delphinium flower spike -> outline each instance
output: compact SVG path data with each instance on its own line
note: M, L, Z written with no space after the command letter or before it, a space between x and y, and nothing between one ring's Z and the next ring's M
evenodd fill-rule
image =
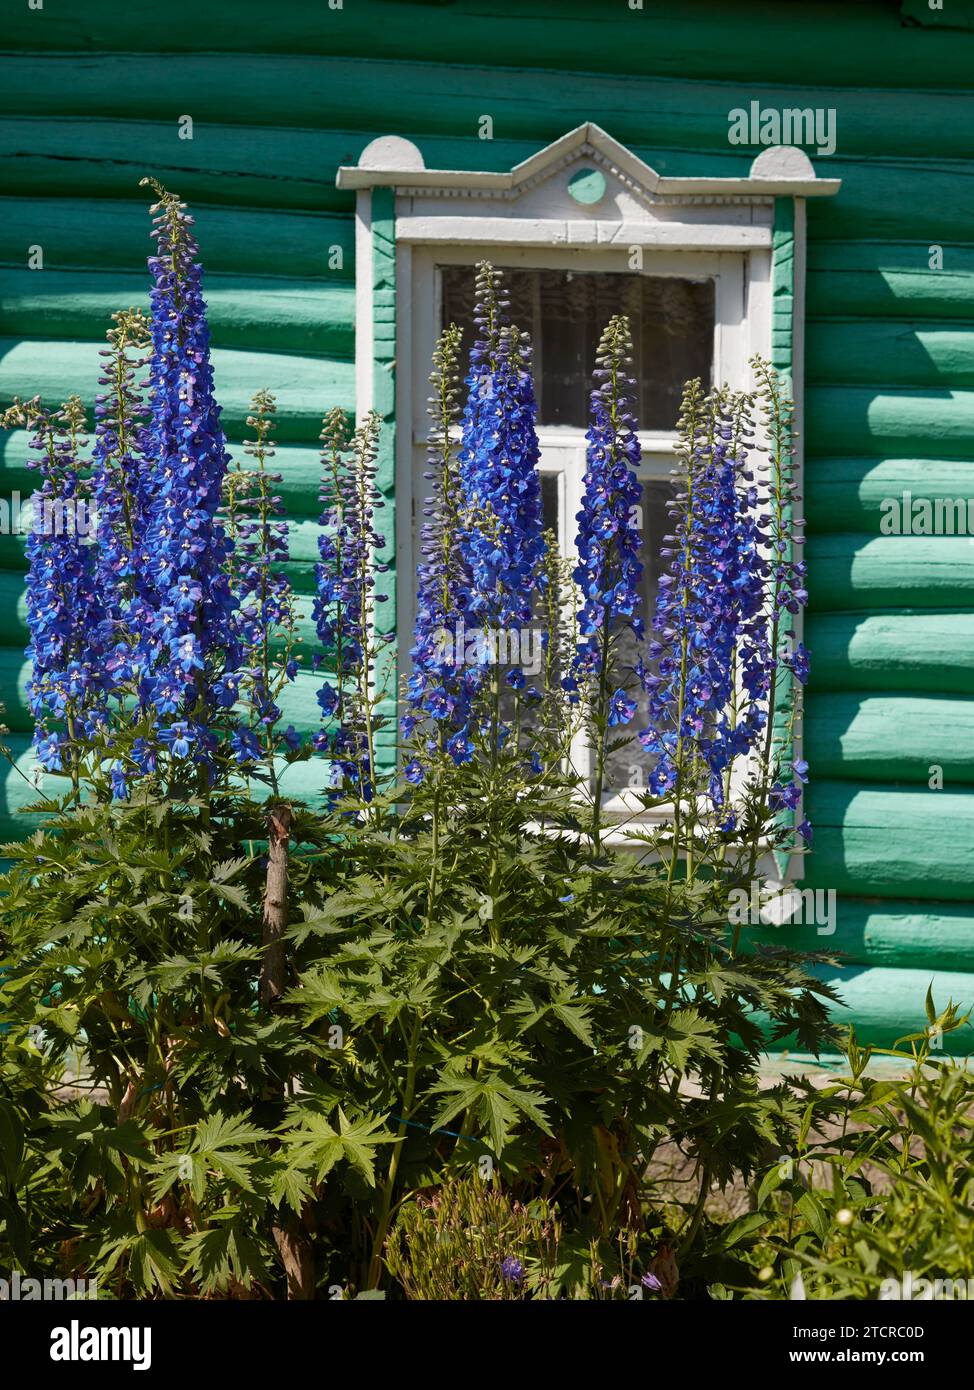
M609 742L613 729L630 722L638 706L625 685L617 657L617 645L626 628L640 640L643 635L639 590L642 568L638 555L643 540L632 514L643 496L635 471L641 454L633 411L635 382L630 373L633 350L628 318L616 314L605 328L598 348L587 441L586 468L576 542L578 561L574 574L583 602L578 614L580 637L572 674L582 692L593 762L594 801L593 836L598 843L602 793Z
M288 531L281 498L275 491L283 477L266 466L275 453L272 441L276 403L273 393L262 389L253 397L247 423L254 436L244 444L244 452L254 460L254 468L232 467L226 475L224 517L231 548L229 573L236 604L234 622L241 649L240 669L226 672L213 686L218 703L228 709L243 700L250 720L233 731L231 745L236 763L249 768L262 759L272 791L278 792L275 754L280 744L290 753L300 748L300 737L290 725L278 739L277 726L282 714L277 701L284 687L296 677L294 596L285 567L289 559Z
M147 502L152 515L141 542L150 591L141 649L140 699L153 713L174 764L188 757L205 769L211 766L216 743L214 681L238 666L241 653L232 618L233 604L227 571L228 543L218 516L225 472L229 461L214 394L208 330L193 222L182 202L149 179L159 197L153 211L157 254L149 260L155 283L151 291L152 357L150 377L151 410L145 445L151 464Z
M482 723L493 755L510 732L499 723L499 691L496 655L505 636L524 631L532 619L533 596L543 555L541 498L535 400L530 364L530 347L524 334L506 323L501 273L485 262L477 272L475 324L478 335L471 353L459 465L466 522L460 532L460 546L469 578L466 609L473 625L481 630L479 679L484 680L490 670L491 708ZM451 741L457 762L470 757L473 741L465 734ZM510 671L507 682L516 688L523 683L523 672Z
M660 582L649 654L652 666L642 668L643 682L649 694L649 727L640 733L640 741L655 760L648 783L653 795L673 794L677 802L704 794L718 807L723 804L726 766L733 753L727 714L735 690L736 648L743 615L753 608L755 587L761 593L761 571L750 563L754 538L740 526L739 461L733 449L733 418L725 392L705 396L699 380L686 388L680 424L678 492L669 510L675 533L666 539L667 566Z
M751 361L768 441L768 462L756 480L760 535L767 552L770 575L767 622L768 674L762 695L770 712L759 764L754 780L762 804L788 824L797 820L803 801L802 785L807 781L807 765L795 752L796 729L801 713L801 688L807 683L810 659L798 632L800 614L807 603L806 564L797 554L804 541L803 522L796 514L800 502L794 460L793 426L794 406L778 373L759 355ZM812 840L812 827L804 816L796 828L806 843Z
M34 745L39 764L49 771L68 772L77 792L83 741L93 738L103 725L106 681L104 655L100 645L104 630L104 614L95 574L94 551L87 533L94 523L83 478L84 412L80 399L74 396L56 413L42 409L38 398L26 403L15 401L2 417L3 427L25 426L32 431L30 447L35 456L27 465L38 472L42 480L33 497L31 529L27 541L27 618L30 640L25 653L33 665L26 695L35 722Z
M150 344L149 321L140 309L131 309L113 314L113 327L107 334L109 346L99 354L105 359L99 384L108 389L96 395L95 412L96 421L92 463L91 490L97 521L96 574L107 625L104 644L108 654L107 668L113 688L121 691L132 676L133 636L143 624L148 596L146 571L138 561L148 520L147 486L150 469L145 452L145 428L146 404L135 375L146 365Z
M376 461L380 423L379 413L371 410L348 443L342 412L333 410L326 419L321 438L325 444L322 525L316 579L315 621L322 648L317 664L327 666L336 684L326 679L317 697L324 717L330 724L313 739L314 746L332 759L338 779L350 785L365 803L373 800L377 787L375 737L381 725L378 708L385 696L385 672L378 667L391 634L380 632L375 608L386 596L376 593L375 576L388 568L377 558L385 538L375 530L374 515L385 503L376 485ZM347 446L351 458L342 457Z
M430 425L426 478L431 487L420 537L421 560L417 568L417 605L412 656L413 668L406 690L408 708L401 721L401 734L410 741L419 727L423 735L422 755L409 759L405 776L415 783L423 778L426 757L444 749L452 737L464 733L469 719L473 681L465 660L464 622L470 583L458 542L463 519L455 444L450 432L460 420L458 364L462 331L452 324L441 335L433 355L429 404Z

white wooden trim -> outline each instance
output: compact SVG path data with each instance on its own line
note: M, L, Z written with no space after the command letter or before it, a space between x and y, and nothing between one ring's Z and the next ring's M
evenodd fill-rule
M839 191L840 179L818 179L805 153L793 147L771 147L758 153L746 178L690 178L663 176L592 121L575 128L506 172L426 169L419 149L407 141L397 139L394 146L375 140L363 153L358 166L340 166L336 182L340 189L362 189L380 186L402 189L438 189L509 196L573 159L587 156L659 198L778 196L832 196Z
M396 239L419 244L458 244L475 243L482 246L575 247L589 249L642 247L708 251L744 251L772 245L771 226L674 222L670 221L651 223L583 220L527 219L498 217L406 215L397 216Z
M356 272L355 295L355 358L356 418L360 423L374 402L374 357L371 190L364 190L357 198L355 225L355 268Z
M412 402L419 382L424 378L424 364L416 359L411 342L413 323L411 310L413 265L413 250L408 244L401 246L396 244L396 417L395 484L396 626L397 692L411 672L412 664L410 653L415 615L415 603L417 534L413 477ZM408 627L404 623L404 614L408 614ZM402 293L405 286L410 293Z

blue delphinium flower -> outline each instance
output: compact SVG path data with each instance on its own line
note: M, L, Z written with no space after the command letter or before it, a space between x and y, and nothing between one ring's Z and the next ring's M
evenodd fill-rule
M809 677L809 654L798 636L795 620L807 603L806 564L798 555L804 540L802 520L795 515L799 500L791 435L792 405L776 372L760 357L751 359L769 440L767 465L752 478L758 509L757 528L766 554L769 596L762 653L764 680L760 683L761 697L776 716L766 731L764 761L778 770L768 796L768 809L798 821L802 799L801 785L807 781L807 763L791 756L795 702L793 682L804 687ZM796 829L806 842L811 842L812 830L807 818L802 818ZM791 775L795 780L787 781L789 761Z
M628 318L616 314L603 332L596 355L595 387L590 396L591 420L587 433L586 469L576 542L578 562L573 575L583 602L577 616L578 641L570 676L572 697L581 699L593 758L593 839L599 844L602 795L611 729L630 723L638 705L618 682L623 677L618 658L619 640L627 630L640 640L643 636L639 588L643 567L638 557L643 538L633 516L643 493L634 470L641 458L633 407L635 382L629 372L633 350Z
M375 483L380 416L371 411L352 437L350 462L342 456L349 443L343 412L331 410L322 430L324 473L321 498L324 505L316 578L314 616L322 649L315 662L330 672L318 695L321 711L330 724L312 739L313 747L331 757L340 776L353 785L364 801L372 801L376 788L374 735L378 726L377 707L383 693L376 679L376 659L390 635L378 632L374 607L386 599L375 591L375 575L388 569L375 558L385 539L375 530L374 515L385 503Z
M462 511L457 464L450 430L460 418L458 361L461 331L453 324L443 332L434 351L430 403L431 426L425 477L431 484L420 539L421 560L417 568L417 604L412 651L413 671L406 689L407 710L401 721L401 734L409 740L420 725L425 733L422 750L427 757L446 745L452 732L467 727L477 680L476 671L465 662L466 642L460 638L469 596L469 578L459 545ZM419 765L415 759L409 765L414 770Z
M148 321L139 309L113 314L114 327L107 333L109 347L99 354L105 359L98 385L108 388L96 395L95 410L96 425L92 457L91 490L97 526L95 557L97 582L104 613L103 645L108 654L106 668L113 689L122 686L132 673L132 635L144 622L147 593L147 570L136 561L148 521L147 491L151 468L145 454L145 405L135 377L146 364L150 338Z
M153 208L157 255L148 261L156 283L150 292L152 347L149 423L144 437L151 467L146 500L151 512L137 563L144 565L149 590L139 654L141 668L140 697L164 727L174 712L183 728L187 717L196 722L196 736L165 740L176 758L191 755L203 766L212 762L212 740L207 731L213 708L212 679L239 664L240 646L232 621L233 602L227 571L229 544L217 517L228 457L214 394L205 306L201 291L201 269L190 216L179 199L156 186L160 201Z
M760 627L764 620L764 567L739 484L743 439L735 437L734 418L722 396L705 401L699 381L687 387L682 418L682 488L669 511L675 527L664 552L669 561L660 582L652 628L655 636L647 651L652 664L640 670L649 698L649 726L638 735L643 746L655 759L648 782L653 795L668 794L689 777L702 776L713 805L720 806L726 797L726 774L732 761L760 731L765 716L755 702L747 726L729 716L735 687L737 643L747 621ZM753 651L763 674L768 659L759 641Z
M507 1283L520 1284L523 1280L525 1271L523 1263L517 1258L513 1256L505 1256L501 1263L500 1270L502 1279Z
M530 367L530 350L525 336L505 322L500 273L484 262L477 270L475 323L478 334L470 358L459 461L465 520L460 532L460 549L466 566L468 587L465 610L486 633L505 633L521 629L531 621L533 597L544 553L538 443L535 424L537 410ZM481 648L480 675L498 648L488 641Z
M591 423L587 432L586 469L576 543L578 561L574 575L584 601L578 615L580 638L574 672L576 679L599 679L612 663L612 645L621 630L628 627L638 639L643 636L639 589L643 566L638 558L643 538L633 516L643 494L635 472L641 456L633 408L635 382L628 370L633 351L628 319L618 314L608 323L599 345L594 376L597 384L591 395Z
M781 440L773 446L771 464L758 472L747 456L753 433L746 399L718 392L705 399L699 381L688 386L681 421L682 490L671 508L675 534L667 539L667 569L661 579L653 625L654 637L641 673L649 696L650 725L639 737L654 759L649 788L657 795L676 793L681 799L705 792L715 808L725 807L723 829L733 829L735 812L727 804L732 766L737 758L754 753L757 759L748 781L759 805L774 814L798 809L806 766L798 759L791 784L775 775L781 731L771 717L781 697L780 673L787 669L802 683L807 676L807 653L799 642L790 650L791 622L806 600L803 563L791 559L789 513L794 497L789 468L782 466Z
M50 771L77 770L78 740L91 737L104 725L107 682L104 651L105 613L96 577L95 551L88 533L93 521L82 477L84 412L80 399L73 396L56 415L42 409L38 401L16 402L3 416L3 425L23 424L31 429L29 468L37 471L42 481L32 497L32 519L26 547L27 566L26 597L30 641L25 653L33 665L27 687L28 704L35 721L34 746L39 764Z
M281 745L294 752L301 744L293 729L278 738L275 728L282 712L276 702L282 690L298 673L293 653L294 631L294 597L285 566L289 562L288 525L284 518L281 497L273 492L283 478L266 467L275 450L271 443L276 405L272 392L258 391L253 398L247 422L255 436L244 444L245 452L256 461L253 469L234 468L227 473L224 514L227 533L232 546L230 561L231 586L235 602L233 624L240 650L240 669L225 671L214 684L213 693L218 705L226 709L245 699L260 752L250 760L265 759L272 788L278 790L273 752ZM279 642L283 647L283 656L277 656L274 649Z

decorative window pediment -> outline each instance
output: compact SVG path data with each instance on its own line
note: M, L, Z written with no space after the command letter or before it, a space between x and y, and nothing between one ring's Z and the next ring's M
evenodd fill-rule
M506 172L427 169L420 151L414 143L396 136L378 138L364 150L357 166L339 169L338 187L348 189L394 188L397 198L397 240L484 239L484 221L497 243L584 245L610 244L629 236L635 244L664 244L696 247L769 244L775 198L829 196L839 189L839 180L817 178L806 154L795 147L770 147L756 157L746 178L691 178L664 176L592 122L581 125Z

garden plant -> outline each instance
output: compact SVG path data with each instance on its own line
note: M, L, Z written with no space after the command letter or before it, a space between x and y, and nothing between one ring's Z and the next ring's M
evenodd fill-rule
M543 528L530 342L508 318L501 271L478 266L475 347L462 363L458 327L444 330L432 361L427 511L416 583L416 626L400 692L382 606L383 500L375 472L381 420L329 410L322 425L322 507L313 595L303 591L273 469L274 396L256 391L243 457L233 457L220 428L194 224L181 200L155 185L151 312L120 311L108 332L91 439L82 403L15 402L4 421L31 429L39 496L68 518L87 508L94 527L35 528L28 539L28 603L39 830L7 848L0 909L0 1263L34 1276L97 1279L101 1297L328 1298L787 1297L799 1273L861 1290L886 1267L863 1164L894 1165L899 1222L917 1182L941 1192L936 1240L962 1239L961 1173L936 1120L970 1083L918 1063L913 1087L877 1091L855 1068L845 1089L759 1084L759 1061L768 1045L836 1049L820 955L796 953L728 922L729 894L754 883L775 851L798 853L813 833L800 808L808 767L794 751L808 656L795 631L806 598L787 390L770 365L755 358L750 394L688 382L656 609L642 613L639 454L627 319L607 323L594 361L584 493L571 560ZM835 1210L795 1189L774 1156L794 1153L846 1104L853 1127L832 1150ZM647 773L620 813L608 805L608 759L635 739ZM319 673L320 730L308 741L284 714L300 668ZM536 679L497 658L507 635L541 628L543 665ZM713 1191L741 1181L759 1190L754 1211L722 1223L707 1208ZM679 1154L691 1177L678 1198L653 1175L662 1156ZM904 1113L925 1157L888 1147Z

